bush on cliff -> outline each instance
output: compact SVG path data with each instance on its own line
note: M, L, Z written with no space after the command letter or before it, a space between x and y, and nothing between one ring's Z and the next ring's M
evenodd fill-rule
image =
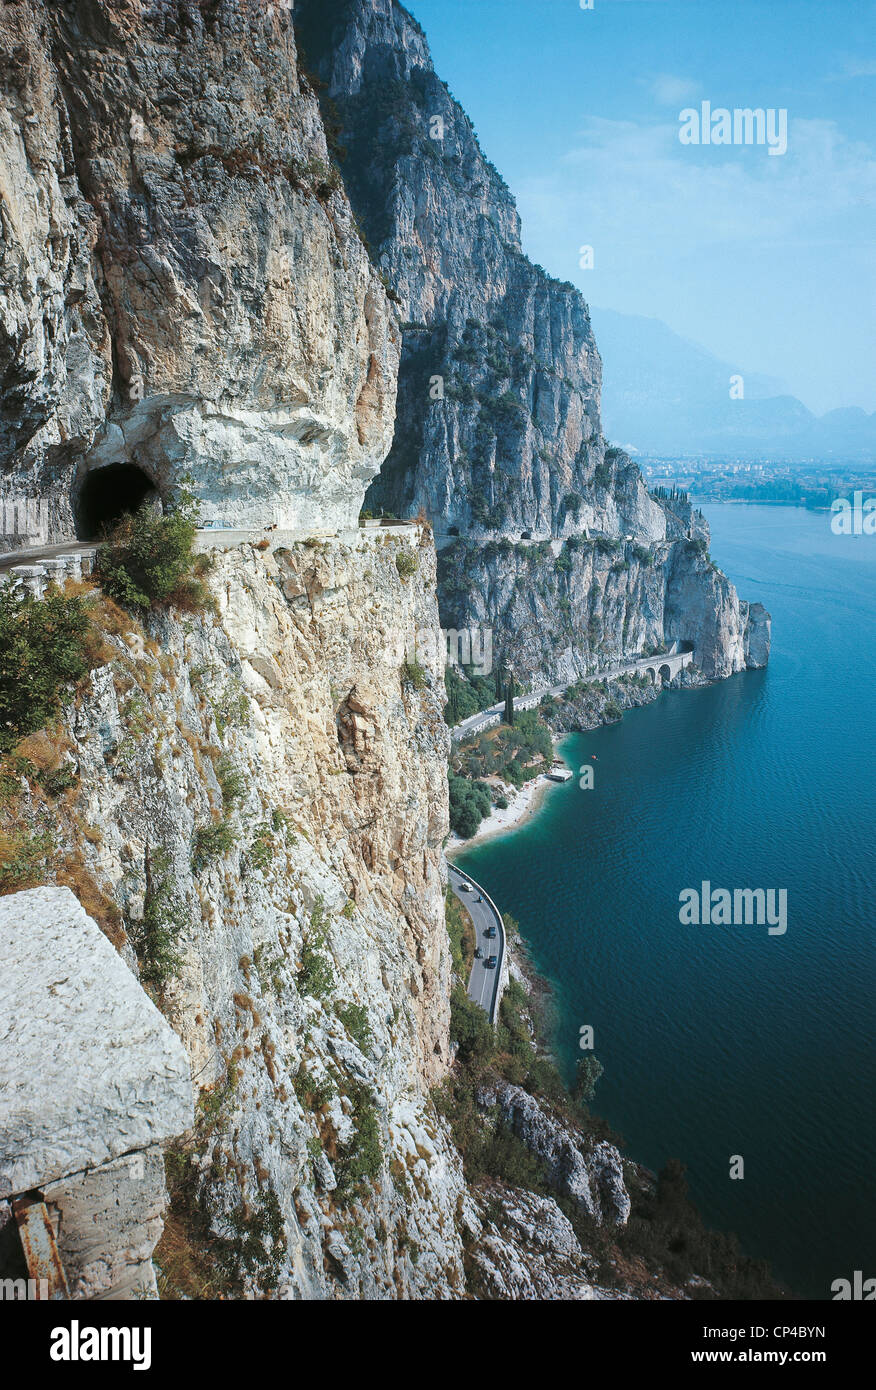
M84 678L100 658L100 639L92 624L91 605L86 597L79 594L68 596L53 587L43 599L38 599L10 584L0 586L0 749L9 748L21 737L41 728L58 713L71 686Z
M492 805L490 789L485 783L458 776L451 772L449 776L450 810L450 828L463 838L469 838L477 832L482 819L490 813Z
M418 571L418 562L416 556L406 550L399 552L396 556L396 565L399 575L403 580L410 577Z
M130 609L148 610L152 606L171 605L192 611L204 608L211 601L203 577L210 565L209 557L194 553L194 543L197 532L197 504L192 494L185 490L174 509L162 516L147 507L122 517L98 552L95 571L106 593Z
M495 1038L488 1016L482 1008L468 997L465 987L460 982L453 986L451 994L451 1019L450 1032L451 1038L457 1045L460 1062L472 1064L478 1072L489 1063L495 1051Z

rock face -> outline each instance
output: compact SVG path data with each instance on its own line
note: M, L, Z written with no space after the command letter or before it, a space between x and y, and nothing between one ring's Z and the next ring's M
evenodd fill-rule
M22 1192L136 1150L144 1150L187 1130L193 1115L190 1067L181 1043L116 952L67 887L42 887L0 898L0 955L4 963L0 984L0 1197Z
M442 666L426 671L417 689L398 668L397 643L436 625L434 555L426 533L410 527L402 532L362 531L354 542L309 542L272 553L245 546L218 557L210 580L219 612L200 618L157 617L150 631L109 638L115 653L67 720L68 758L81 788L75 818L59 810L52 832L63 856L123 909L128 945L184 1044L200 1098L186 1184L231 1262L243 1222L269 1222L271 1232L250 1267L234 1265L237 1293L307 1298L462 1296L465 1284L456 1212L464 1187L460 1158L428 1094L449 1067L449 945L444 919L441 846L448 827ZM151 962L155 925L174 931L176 966L159 979Z
M478 1195L476 1237L470 1252L481 1296L494 1300L587 1301L612 1295L594 1288L589 1263L570 1223L553 1199L518 1189L493 1186Z
M177 0L4 5L0 19L0 189L3 195L0 252L0 451L6 496L50 498L49 541L94 529L83 483L90 470L123 463L141 470L166 498L189 476L205 516L238 525L332 530L355 522L364 486L377 471L392 439L399 344L394 314L354 226L350 208L330 165L315 96L299 76L290 8L254 0L226 0L208 6Z
M422 30L397 0L301 0L296 21L306 57L326 84L325 111L347 153L342 168L350 198L404 319L396 430L391 453L368 494L367 506L406 516L425 508L440 547L441 615L445 628L494 628L496 649L521 677L545 685L598 670L619 655L639 654L643 644L691 642L701 680L725 676L745 667L745 613L731 584L689 543L709 540L705 522L682 504L664 504L649 495L637 465L603 438L600 420L601 365L586 304L574 286L554 280L522 254L519 219L510 191L481 150L471 123L435 74Z
M771 640L771 617L761 603L748 604L745 619L745 657L747 667L760 668L768 664Z
M111 1161L42 1188L42 1195L51 1213L56 1214L58 1250L67 1280L70 1296L73 1300L154 1298L158 1295L151 1256L162 1234L167 1203L164 1156L161 1146Z
M12 1226L10 1198L38 1190L53 1226L71 1299L154 1297L157 1293L151 1255L162 1233L167 1195L162 1145L186 1132L193 1121L193 1090L189 1060L181 1043L129 969L67 887L41 887L0 898L0 1163L0 1230ZM6 1276L12 1241L0 1242L0 1275Z
M504 1083L495 1088L482 1091L478 1101L487 1110L497 1109L503 1121L543 1164L552 1184L558 1191L574 1200L597 1222L624 1225L629 1217L632 1203L624 1185L622 1159L617 1149L605 1141L595 1144L587 1153L574 1132L547 1112L535 1098L517 1086Z

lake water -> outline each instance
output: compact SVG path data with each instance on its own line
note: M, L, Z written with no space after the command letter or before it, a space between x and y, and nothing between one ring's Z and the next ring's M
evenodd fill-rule
M520 923L537 968L554 983L558 1007L557 1054L569 1075L577 1059L579 1028L595 1026L595 1052L606 1068L593 1106L624 1136L630 1154L656 1170L672 1155L686 1162L692 1195L709 1224L738 1234L747 1253L768 1258L776 1274L806 1298L828 1298L835 1277L876 1276L876 1200L874 1196L876 1061L873 1045L876 912L874 718L876 690L876 537L836 537L825 514L767 506L706 506L714 558L748 600L761 600L773 615L773 650L768 670L742 674L700 691L666 692L648 708L626 713L621 724L567 739L562 752L576 769L595 754L595 789L583 792L576 781L549 790L541 813L522 829L474 848L459 860ZM678 894L704 880L725 888L787 888L788 932L771 937L766 926L681 925ZM744 1157L744 1181L729 1178L731 1155Z

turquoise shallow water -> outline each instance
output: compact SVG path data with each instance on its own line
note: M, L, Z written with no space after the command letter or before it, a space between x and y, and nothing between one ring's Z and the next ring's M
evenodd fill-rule
M520 830L472 849L459 860L520 923L537 966L555 985L558 1008L557 1052L569 1073L577 1060L579 1027L592 1023L604 1071L594 1107L624 1136L631 1154L655 1169L675 1155L687 1163L692 1194L710 1224L737 1233L748 1253L769 1258L776 1273L806 1298L829 1298L833 1278L876 1274L876 1206L872 1170L876 1136L876 1054L873 1047L876 900L874 736L876 677L876 537L834 537L827 516L789 508L706 506L713 534L712 555L747 599L762 601L773 614L773 655L767 671L744 673L702 691L670 692L616 726L569 738L562 751L576 768L595 753L595 790L581 791L576 781L551 789L537 818ZM764 926L681 926L678 893L705 880L717 887L788 888L788 931L772 938ZM729 1161L735 1153L745 1158L745 1180L729 1180Z

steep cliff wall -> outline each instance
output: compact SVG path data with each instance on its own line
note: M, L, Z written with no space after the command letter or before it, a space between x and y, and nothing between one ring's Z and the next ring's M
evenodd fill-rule
M397 0L302 0L296 21L306 57L326 85L322 105L345 154L341 166L351 200L404 321L396 430L392 451L368 494L368 506L410 516L422 506L433 523L440 549L441 615L446 627L494 627L496 647L523 678L547 684L599 668L613 656L638 654L643 643L692 642L700 679L721 677L744 668L746 614L732 585L686 541L709 538L702 518L680 518L649 495L637 466L620 450L607 446L600 424L601 364L584 299L571 284L556 281L522 255L519 219L509 190L482 152L469 119L435 74L422 30ZM550 552L523 553L538 542L555 542ZM593 558L596 536L608 544Z
M454 1222L462 1174L428 1102L427 1087L448 1064L448 961L439 858L446 822L439 670L422 692L405 685L385 653L394 633L434 624L430 552L421 549L417 581L401 581L395 561L399 546L376 539L361 550L329 544L269 556L230 554L215 577L221 618L191 630L170 622L160 636L173 690L152 663L148 726L122 755L139 687L123 694L106 678L80 724L89 818L108 827L97 864L126 903L133 929L158 854L171 863L175 897L185 910L184 961L165 1008L188 1048L199 1087L209 1084L216 1107L198 1135L196 1164L208 1175L201 1195L218 1229L234 1237L242 1208L277 1214L276 1243L249 1273L255 1283L302 1296L425 1292L448 1296L462 1279ZM197 848L198 829L227 816L234 842L226 854ZM388 1177L391 1162L421 1188L414 1203ZM416 1265L403 1255L402 1232L423 1251Z
M104 659L51 739L62 760L67 794L47 797L25 777L14 812L13 829L39 843L44 879L63 878L104 906L103 922L187 1048L198 1103L197 1120L172 1169L174 1197L168 1240L157 1256L168 1294L210 1292L191 1281L191 1249L211 1243L210 1278L225 1295L451 1297L464 1291L457 1209L464 1188L460 1160L428 1094L449 1067L449 950L444 918L441 852L447 821L442 668L407 681L393 654L398 642L435 625L434 550L418 536L369 532L355 543L313 542L271 553L246 546L218 558L210 581L218 612L199 617L156 615L145 628L103 606ZM178 1248L187 1249L188 1282L180 1283ZM396 561L403 551L413 572L402 578ZM34 742L21 746L21 756L40 757Z
M433 1090L450 1072L451 957L444 910L443 843L448 830L443 666L399 666L397 650L436 626L434 555L428 532L414 527L268 549L249 544L218 556L209 581L217 609L196 616L156 611L142 625L99 597L94 615L102 631L101 660L56 729L30 736L16 748L17 789L4 781L0 836L39 881L71 883L151 993L186 1048L197 1102L194 1126L171 1151L167 1175L173 1200L155 1260L165 1297L458 1298L503 1287L514 1297L593 1297L597 1267L551 1197L533 1198L523 1179L497 1193L491 1181L469 1182L448 1113ZM527 1112L521 1138L560 1195L570 1194L584 1215L612 1227L629 1212L618 1152L548 1118L535 1098L514 1092L513 1116ZM479 1102L487 1135L508 1120L491 1093ZM520 1223L535 1202L543 1228L538 1236Z
M51 498L50 541L89 530L79 498L86 473L107 464L134 464L167 496L189 474L203 504L203 515L241 525L331 530L355 522L361 492L385 456L393 431L398 335L393 314L352 222L349 207L330 165L316 99L299 77L289 9L255 0L226 0L208 5L176 0L42 4L36 1L0 9L0 217L0 282L9 289L0 298L0 443L4 496Z

